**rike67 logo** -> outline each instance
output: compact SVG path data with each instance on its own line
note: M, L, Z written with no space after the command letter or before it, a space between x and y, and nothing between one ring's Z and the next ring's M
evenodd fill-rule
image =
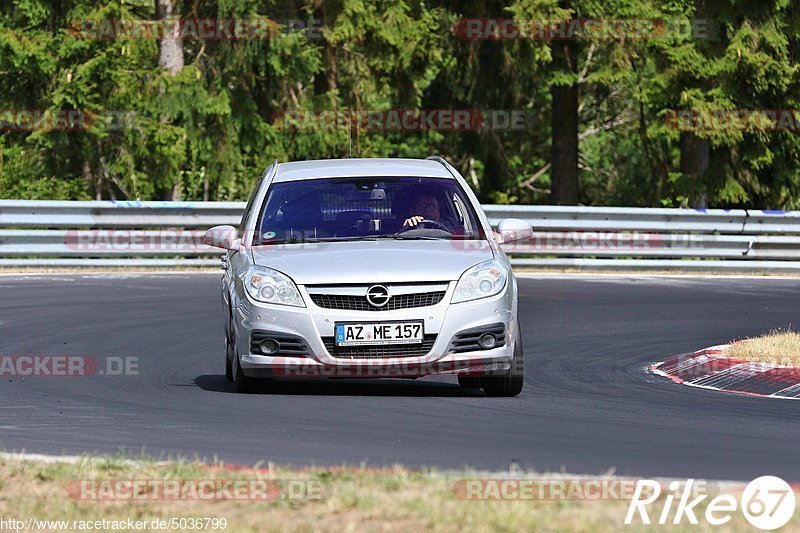
M699 524L698 515L711 525L715 526L727 524L731 520L734 513L741 512L753 527L763 530L775 530L787 524L792 519L797 501L792 487L780 478L772 476L762 476L750 482L743 490L739 499L730 494L719 495L709 500L707 494L698 494L696 479L690 479L685 482L673 481L668 486L668 491L661 506L662 485L655 480L638 480L624 523L629 525L639 522L646 525L653 523L662 524ZM701 503L705 506L704 513L700 513Z

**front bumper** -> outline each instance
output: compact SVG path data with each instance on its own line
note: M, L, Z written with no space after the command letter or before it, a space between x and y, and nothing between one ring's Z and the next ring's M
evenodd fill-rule
M494 297L450 305L456 282L451 282L443 299L437 305L388 311L350 311L318 307L313 303L304 287L299 287L307 307L303 308L257 303L245 296L240 299L235 309L233 323L236 330L237 348L244 374L251 377L376 377L413 378L434 374L480 374L506 371L510 368L517 332L516 307L513 291L513 283L511 279L503 292ZM322 337L333 337L334 322L398 321L423 319L425 334L437 336L431 349L426 355L397 357L361 358L334 357L326 348ZM309 354L305 357L269 356L252 352L249 343L252 332L267 331L300 337L307 343ZM456 334L465 330L501 322L505 326L504 345L491 349L451 353L451 343Z

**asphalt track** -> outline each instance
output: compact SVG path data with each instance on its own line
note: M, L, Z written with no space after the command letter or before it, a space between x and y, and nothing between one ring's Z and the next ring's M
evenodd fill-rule
M646 373L645 366L672 354L687 352L772 328L800 324L800 280L773 278L674 278L554 276L520 279L520 306L526 361L526 386L519 398L495 399L458 387L453 377L430 377L422 380L285 382L259 395L237 395L224 377L218 274L139 275L137 274L0 276L0 355L86 355L96 357L138 357L138 376L0 378L0 444L5 451L64 454L89 452L143 454L158 458L194 457L246 464L264 460L293 465L368 464L504 470L514 463L527 470L589 474L616 473L637 476L667 476L746 480L769 474L800 481L800 401L757 398L692 389Z

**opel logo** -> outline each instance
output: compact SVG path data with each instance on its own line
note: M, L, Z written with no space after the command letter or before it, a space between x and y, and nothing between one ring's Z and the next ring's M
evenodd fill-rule
M379 285L373 285L367 290L366 297L367 301L374 307L382 307L386 305L390 298L389 291L385 286Z

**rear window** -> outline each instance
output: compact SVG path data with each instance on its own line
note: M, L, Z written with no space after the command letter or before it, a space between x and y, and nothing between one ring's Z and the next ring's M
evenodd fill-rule
M448 178L371 177L359 178L315 179L272 183L265 199L253 243L263 245L322 240L353 240L386 237L454 239L485 239L474 210L456 181ZM413 218L416 224L406 222Z

